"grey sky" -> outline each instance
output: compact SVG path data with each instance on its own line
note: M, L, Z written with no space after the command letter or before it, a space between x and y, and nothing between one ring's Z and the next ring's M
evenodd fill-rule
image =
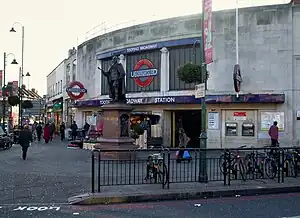
M107 27L126 22L131 23L134 19L136 24L149 21L171 17L197 13L201 12L201 0L186 0L182 1L160 0L153 0L145 2L138 0L130 0L124 1L118 0L112 1L90 0L81 1L77 0L53 0L49 1L43 0L19 0L9 1L1 0L1 8L0 31L1 36L0 45L0 69L3 69L3 52L11 53L15 54L18 62L21 63L21 28L16 26L17 33L9 33L12 24L17 21L21 23L25 26L25 47L24 72L31 72L30 87L38 89L40 94L46 94L46 75L50 73L67 55L68 49L72 47L76 47L78 37L81 43L85 38L85 33L102 23L105 22ZM239 0L239 6L244 7L251 5L272 4L278 4L289 2L289 0ZM217 10L229 8L234 8L236 0L213 0L213 10ZM7 81L17 80L18 76L18 66L7 65ZM28 82L26 78L23 83L27 86ZM8 64L13 59L9 56ZM114 16L112 11L115 11Z

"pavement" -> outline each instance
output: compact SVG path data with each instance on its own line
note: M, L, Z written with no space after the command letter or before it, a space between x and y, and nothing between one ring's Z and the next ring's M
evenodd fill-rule
M26 204L16 205L0 205L0 218L26 218L30 217L41 218L47 217L64 218L111 218L138 218L142 217L149 218L175 218L179 217L190 218L241 218L251 218L255 217L260 218L300 218L300 193L289 193L287 194L282 194L258 196L238 196L223 198L211 199L189 200L154 202L117 204L103 205L83 206L56 204L57 205L43 204L36 204L30 205Z
M34 142L28 151L28 158L24 161L21 157L21 148L19 145L15 145L9 150L0 151L0 204L35 203L66 203L68 198L76 193L78 194L86 192L90 190L90 169L91 163L90 152L82 150L78 150L68 149L66 144L57 140L47 144Z

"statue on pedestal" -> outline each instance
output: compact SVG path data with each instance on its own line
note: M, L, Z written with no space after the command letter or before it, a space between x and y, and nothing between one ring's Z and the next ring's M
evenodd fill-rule
M119 62L119 58L115 55L112 60L112 62L111 66L107 72L98 67L98 68L107 79L109 87L109 96L112 100L112 102L125 102L126 98L125 78L126 74L123 65Z

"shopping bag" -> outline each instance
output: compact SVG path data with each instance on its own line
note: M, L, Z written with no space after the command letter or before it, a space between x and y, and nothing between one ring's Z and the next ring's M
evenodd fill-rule
M189 159L191 157L188 151L184 151L183 158L184 159Z

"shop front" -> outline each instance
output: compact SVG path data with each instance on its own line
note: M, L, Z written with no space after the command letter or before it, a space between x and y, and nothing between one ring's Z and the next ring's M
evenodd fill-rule
M280 131L280 135L284 136L284 122L285 115L278 105L284 103L285 99L285 94L245 94L236 99L236 95L207 95L206 100L208 107L207 118L208 142L208 147L219 148L238 146L245 144L253 145L254 146L265 143L268 139L267 135L268 129L274 120L279 121ZM134 106L134 112L146 112L161 115L160 128L161 133L155 133L164 137L164 145L168 147L178 147L178 128L185 128L187 135L191 138L190 147L197 147L199 144L198 138L201 128L201 99L196 99L191 95L189 96L163 96L151 97L127 98L126 103ZM109 98L93 100L78 101L74 104L78 109L83 108L97 108L110 102ZM91 113L87 113L85 117L89 117Z
M52 108L53 113L53 117L52 122L54 122L55 128L55 132L58 133L59 133L59 129L61 122L62 124L63 118L62 120L63 116L63 102L61 101L56 101L53 106L53 110Z

